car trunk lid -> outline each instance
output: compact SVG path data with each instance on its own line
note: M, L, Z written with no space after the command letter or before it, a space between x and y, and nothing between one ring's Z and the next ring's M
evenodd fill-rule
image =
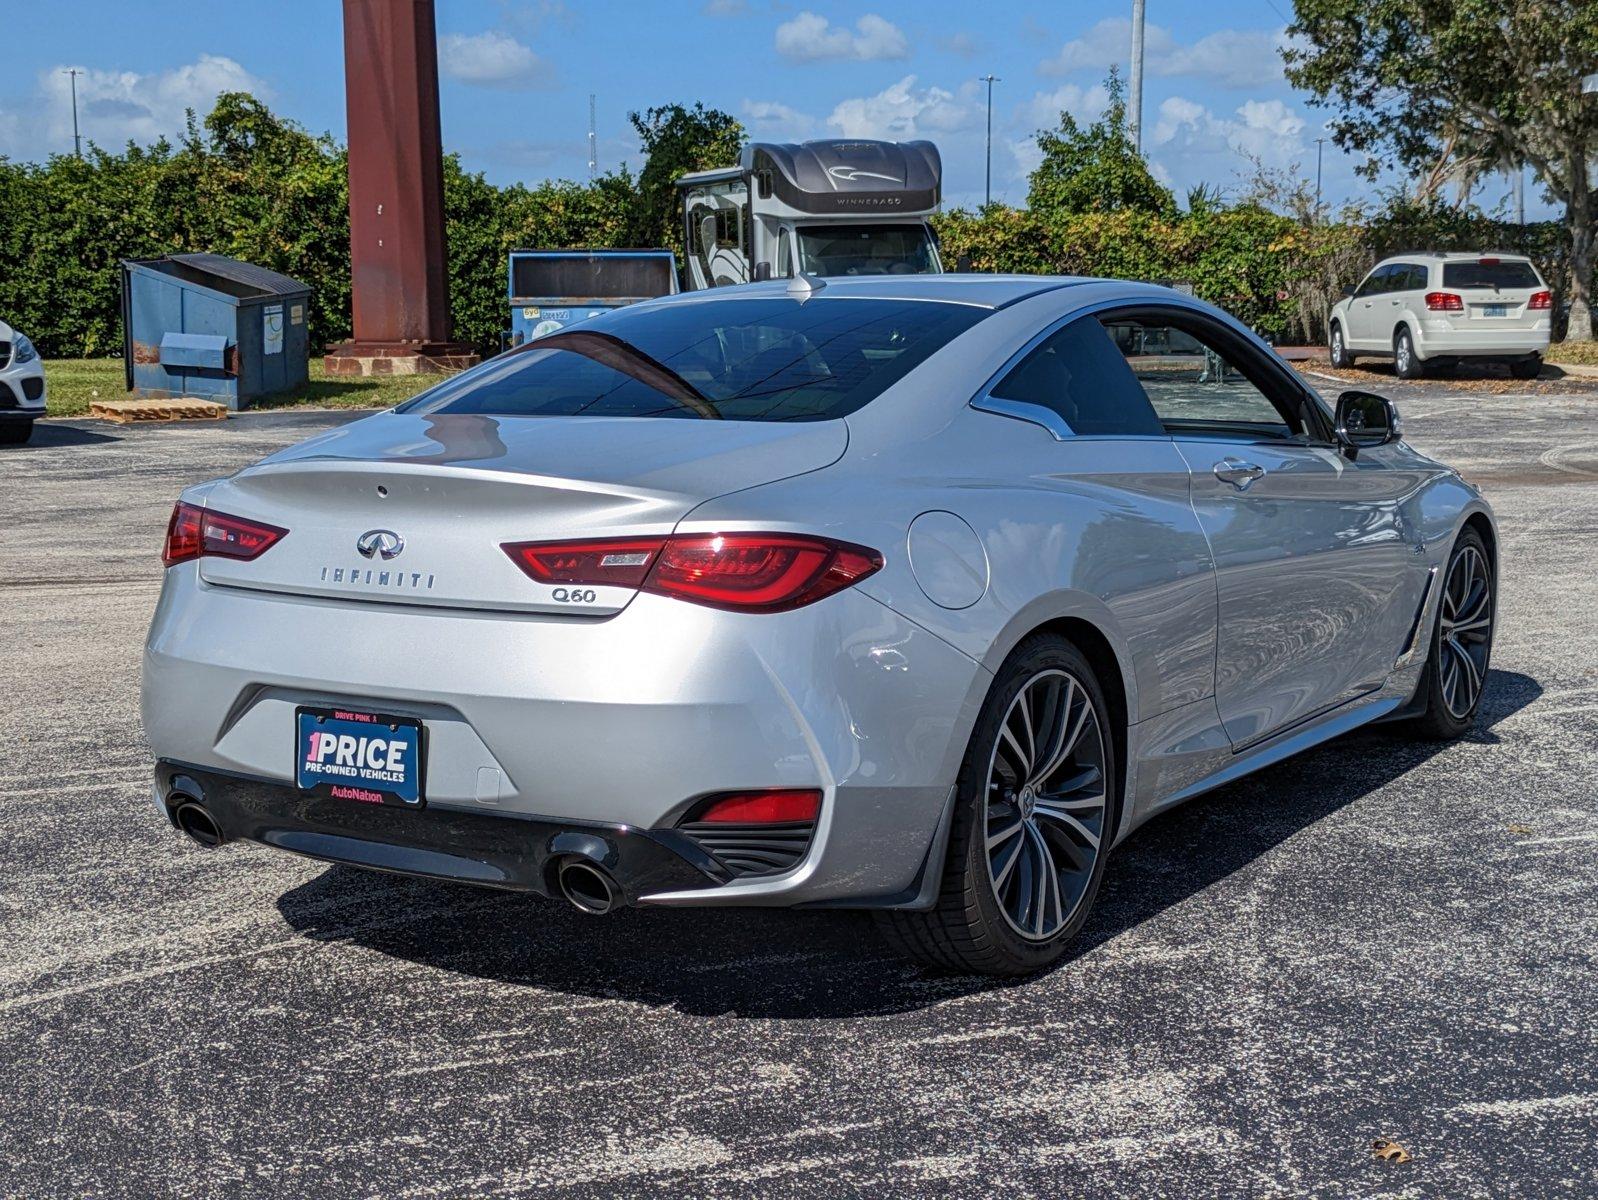
M531 581L500 547L506 542L668 534L689 510L715 496L825 467L840 458L848 441L843 421L785 424L684 419L491 417L481 415L384 413L287 449L209 489L206 507L285 528L289 535L255 560L202 557L199 574L209 583L352 601L603 615L623 608L637 589L604 587L578 595Z

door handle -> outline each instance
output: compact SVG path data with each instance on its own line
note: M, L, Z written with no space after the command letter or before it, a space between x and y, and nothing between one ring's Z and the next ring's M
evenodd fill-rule
M1265 468L1233 457L1228 457L1214 464L1213 473L1218 479L1231 484L1239 491L1245 491L1257 480L1266 474Z

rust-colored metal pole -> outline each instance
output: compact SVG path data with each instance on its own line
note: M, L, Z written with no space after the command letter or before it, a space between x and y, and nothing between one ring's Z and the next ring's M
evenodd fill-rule
M436 33L433 0L343 0L347 109L353 327L353 340L332 349L326 364L331 372L353 373L424 370L461 364L451 361L471 351L450 342ZM373 362L383 358L413 361Z

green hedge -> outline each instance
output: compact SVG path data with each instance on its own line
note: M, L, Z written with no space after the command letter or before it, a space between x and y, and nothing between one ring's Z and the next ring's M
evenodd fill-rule
M313 288L310 318L313 347L350 336L347 194L344 152L337 144L281 120L248 95L229 94L179 142L24 164L0 160L0 316L28 332L48 357L85 357L120 354L119 260L204 250L235 256L299 278ZM1401 249L1499 248L1529 252L1558 290L1565 279L1565 236L1555 222L1518 227L1447 208L1392 205L1368 221L1309 224L1251 205L1179 213L1129 210L1081 213L1047 221L1029 211L993 205L978 214L958 209L935 218L948 265L968 257L972 270L1092 275L1193 284L1195 292L1280 340L1321 340L1326 308L1379 257ZM494 186L449 156L444 165L450 297L456 337L493 352L508 321L505 300L506 254L513 248L627 245L650 202L626 170L583 183Z
M944 259L950 267L965 259L977 271L1072 274L1191 284L1197 294L1278 340L1321 341L1326 310L1380 258L1405 249L1502 249L1529 253L1556 288L1563 289L1566 269L1563 232L1556 221L1517 226L1443 209L1389 209L1370 221L1309 224L1253 206L1172 215L1133 211L1084 214L1046 221L1025 210L994 206L978 214L959 209L936 218Z

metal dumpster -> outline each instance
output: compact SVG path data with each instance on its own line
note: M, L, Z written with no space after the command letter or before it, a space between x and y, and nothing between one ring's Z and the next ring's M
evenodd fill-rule
M514 347L530 339L616 308L646 299L672 294L679 290L675 255L668 250L592 249L558 250L514 250L509 253L508 294L512 326L504 341Z
M308 381L308 286L287 276L225 256L199 253L123 262L122 291L125 373L127 389L145 397L197 396L223 403L234 410L248 407L252 399L297 388Z

